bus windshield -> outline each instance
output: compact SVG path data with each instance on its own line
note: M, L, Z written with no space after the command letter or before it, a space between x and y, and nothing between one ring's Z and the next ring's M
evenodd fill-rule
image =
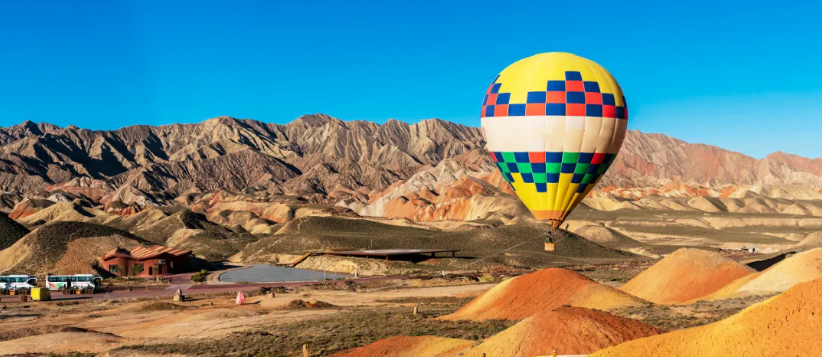
M48 276L47 281L52 283L65 282L93 282L100 278L93 276Z

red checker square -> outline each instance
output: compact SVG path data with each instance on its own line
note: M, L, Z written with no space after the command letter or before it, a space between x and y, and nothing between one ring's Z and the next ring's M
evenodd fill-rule
M486 105L492 105L496 104L497 94L498 93L492 93L494 94L489 94L488 98L486 102Z
M495 154L493 152L489 152L493 162L498 162L498 161Z
M628 118L628 109L629 108L625 107L624 112L624 119L627 120L628 120L629 116Z
M481 118L482 118L486 117L485 112L486 114L486 106L482 106L481 111Z
M566 104L566 116L585 116L586 114L586 105L584 104Z
M566 81L566 91L571 92L584 92L584 86L583 81L575 81L571 80L573 81Z
M499 104L494 107L495 109L494 116L497 117L501 117L508 116L508 104Z
M526 104L526 111L525 115L545 115L546 113L546 108L545 103L530 103Z
M529 152L529 159L530 163L545 163L546 161L546 156L545 152Z
M562 104L566 103L566 92L562 91L548 91L546 97L546 103Z
M605 155L604 153L594 153L593 157L592 158L591 164L600 164L603 162Z
M605 118L616 118L616 107L613 105L603 105L603 115L601 115Z
M585 95L586 100L586 104L602 104L602 97L601 93L595 92L586 92Z

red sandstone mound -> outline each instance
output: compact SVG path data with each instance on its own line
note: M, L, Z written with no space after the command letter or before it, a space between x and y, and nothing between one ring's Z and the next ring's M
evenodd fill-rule
M505 281L470 302L452 314L440 318L450 320L471 320L480 321L490 319L502 319L515 320L527 318L540 312L568 305L604 310L645 303L643 301L611 287L593 281L575 272L557 268L550 268L541 270Z
M550 355L555 348L560 355L587 354L628 341L661 333L662 331L652 326L639 321L615 316L599 311L576 307L562 307L557 309L545 311L524 320L502 332L488 339L465 355L466 357L493 356L541 356Z
M377 341L367 346L339 353L333 355L333 357L445 357L456 356L461 353L466 351L475 343L472 341L459 339L445 338L430 336L407 337L405 336L396 336Z
M12 211L7 215L11 218L16 220L33 214L38 212L43 209L48 208L55 203L46 199L37 199L33 198L31 199L26 199L17 204Z
M655 264L622 286L620 290L649 301L660 304L672 304L683 303L706 296L718 290L738 278L754 273L754 270L740 263L725 257L715 252L685 248L676 251Z
M750 306L739 313L724 320L706 325L636 340L597 352L589 357L676 356L682 357L713 356L731 357L772 356L818 356L822 348L822 278L812 281L796 285L785 292L761 303Z

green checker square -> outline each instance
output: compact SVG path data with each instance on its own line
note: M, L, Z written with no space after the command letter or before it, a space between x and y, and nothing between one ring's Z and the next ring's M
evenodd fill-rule
M519 163L517 164L520 173L530 173L532 172L532 168L530 163Z
M557 174L560 173L561 169L561 163L547 163L546 166L546 172L549 173L553 173Z
M500 163L502 162L498 163L497 164L501 172L505 173L509 173L510 171L506 163Z
M547 174L545 173L533 173L534 183L546 183L547 181Z
M609 165L600 165L597 170L596 173L597 175L601 175L602 174L608 169Z
M564 152L562 156L562 163L575 163L577 162L579 157L579 153L565 152Z
M581 182L581 184L586 184L590 183L591 180L593 175L589 174L585 174Z
M586 173L589 164L584 164L578 163L575 168L574 173L577 174L582 174Z
M503 152L502 155L503 158L506 163L515 163L516 161L515 154L512 152Z

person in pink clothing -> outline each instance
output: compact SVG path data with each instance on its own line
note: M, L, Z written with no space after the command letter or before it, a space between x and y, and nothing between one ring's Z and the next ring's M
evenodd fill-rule
M244 295L242 291L241 291L239 292L238 292L236 300L236 305L244 305L245 303L245 299Z

